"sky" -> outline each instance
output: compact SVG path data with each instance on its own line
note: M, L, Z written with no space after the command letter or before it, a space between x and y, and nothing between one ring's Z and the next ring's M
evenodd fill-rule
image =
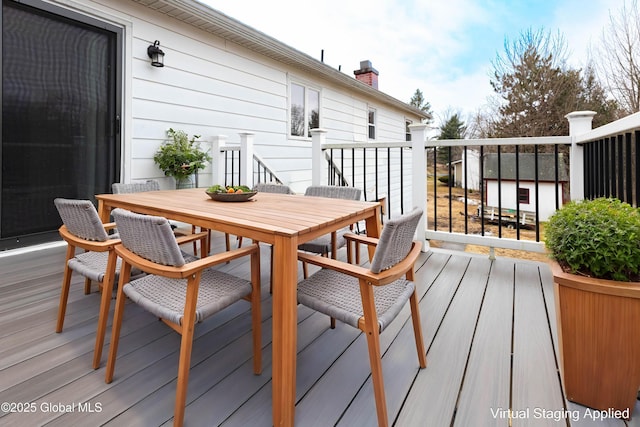
M493 92L490 83L494 59L505 51L505 40L516 41L523 31L541 29L562 35L566 41L571 68L583 68L589 55L589 46L598 44L603 31L610 21L610 13L617 14L626 0L343 0L302 1L287 0L198 0L223 13L319 60L324 49L324 62L352 76L362 60L369 60L379 73L379 90L407 103L419 88L431 105L436 126L452 112L460 113L465 120L487 103Z

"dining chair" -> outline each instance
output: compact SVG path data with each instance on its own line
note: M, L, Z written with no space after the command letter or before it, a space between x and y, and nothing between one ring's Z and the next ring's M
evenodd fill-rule
M150 179L145 181L126 183L112 183L112 194L126 194L150 191L160 191L160 182L154 179ZM211 231L202 229L200 232L207 232L207 240L206 245L201 247L201 256L204 256L206 247L206 252L210 252L211 238ZM189 234L189 232L178 229L172 224L173 231L177 236ZM229 250L230 246L229 237L226 233L226 249ZM200 239L194 239L193 246L194 254L197 254L197 250L196 241ZM196 227L197 226L191 225L191 234L197 234Z
M184 259L166 218L133 213L122 209L114 209L112 213L121 236L121 245L116 246L115 251L122 259L122 268L117 293L113 322L111 343L107 365L105 380L109 384L113 379L119 339L126 297L159 318L181 335L174 415L174 426L183 425L193 337L195 324L203 320L242 299L248 300L251 306L253 341L253 370L255 374L261 374L261 344L260 277L259 249L257 244L212 255L190 262ZM251 281L247 280L210 268L216 265L250 255L251 265ZM133 266L149 274L134 280L130 280L130 271Z
M386 426L388 422L381 358L379 335L396 317L409 300L419 364L421 368L426 368L426 355L423 341L419 311L414 282L414 265L421 250L421 243L412 240L422 213L418 208L409 213L388 221L378 239L348 233L344 238L357 240L361 243L375 246L375 251L369 268L302 252L298 254L299 260L322 267L319 271L298 283L298 299L299 303L344 322L363 331L366 336L379 426Z
M345 234L351 231L349 226L299 245L298 249L307 252L317 253L327 257L330 252L332 258L336 259L338 249L346 246ZM358 188L345 186L310 186L305 191L305 196L335 198L351 200L360 200L362 191ZM304 278L308 277L307 265L303 261L303 266Z
M258 183L254 186L253 190L257 192L271 193L284 194L294 194L290 187L286 185L278 183L270 182L268 183Z
M56 332L60 333L63 329L72 274L74 271L85 277L85 283L84 294L90 294L92 281L97 282L102 291L99 320L94 351L93 368L97 369L100 362L106 327L107 316L113 291L113 284L118 276L120 269L120 263L113 248L120 243L118 235L109 235L107 231L116 227L114 223L102 223L94 205L88 200L78 200L57 198L53 201L64 224L59 229L60 236L67 242L67 246L56 328ZM76 254L78 247L86 252Z

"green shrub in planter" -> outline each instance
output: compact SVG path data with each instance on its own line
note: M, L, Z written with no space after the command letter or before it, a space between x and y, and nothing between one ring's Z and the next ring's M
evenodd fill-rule
M183 131L170 128L166 134L172 139L162 144L156 152L153 159L166 176L172 176L178 181L182 181L197 172L197 171L206 167L206 163L211 161L211 156L206 152L201 149L198 140L200 136L195 134L190 140L187 133Z
M623 281L638 281L640 262L640 211L626 203L616 199L599 198L594 200L574 201L564 206L551 216L545 228L545 243L552 256L565 271L575 274L580 274L596 278Z

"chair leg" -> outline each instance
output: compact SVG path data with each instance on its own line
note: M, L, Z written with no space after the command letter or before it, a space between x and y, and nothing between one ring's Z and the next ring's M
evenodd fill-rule
M335 231L331 233L331 257L332 259L336 259L337 257L337 231L336 233Z
M60 297L58 315L56 327L56 332L58 333L62 331L65 317L69 291L72 273L72 270L68 266L68 261L75 256L75 247L68 245L67 250L65 261L65 266Z
M410 298L410 306L416 345L418 355L419 365L422 368L426 368L427 361L426 360L426 353L424 345L421 324L420 318L419 307L417 296L415 290L414 291Z
M274 246L270 245L270 294L274 293L273 292L273 286L274 268L274 260L273 247Z
M262 340L261 339L261 292L260 269L260 250L258 245L257 249L251 256L251 280L252 286L251 303L252 325L253 351L253 364L254 374L258 375L262 372L261 345Z
M376 313L372 287L361 281L360 287L362 298L365 321L365 328L364 332L367 339L368 350L371 369L377 416L379 427L388 427L388 419L384 386L384 380L381 361L380 343L379 336L379 327Z
M195 241L193 241L193 253L196 257L197 255L197 242ZM194 225L192 225L191 229L191 233L194 234L196 233L196 226ZM203 247L202 250L204 251Z
M201 273L197 273L196 275L189 278L187 286L187 292L181 328L181 339L180 354L178 370L176 390L176 396L174 412L174 427L182 427L184 420L185 408L190 367L190 362L192 350L192 346L195 324L195 314L197 299L199 282Z
M126 297L123 292L124 284L129 281L131 266L127 263L123 261L121 269L113 318L111 339L110 343L109 354L106 368L105 379L105 383L111 383L113 378L120 332Z
M88 296L91 292L91 281L89 278L85 278L84 290L84 294Z
M98 369L100 365L106 330L111 298L113 293L113 281L115 274L117 255L113 249L109 253L105 275L102 284L102 288L101 303L99 313L99 317L94 350L93 368Z

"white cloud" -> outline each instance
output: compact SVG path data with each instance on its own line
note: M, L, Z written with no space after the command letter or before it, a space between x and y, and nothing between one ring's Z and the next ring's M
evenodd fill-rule
M325 62L351 76L362 60L370 60L379 73L379 89L403 101L408 101L417 88L422 89L436 114L452 108L468 115L484 105L488 96L492 94L489 77L495 55L504 51L504 38L515 39L525 28L560 30L566 38L571 55L570 65L580 67L584 65L589 41L596 41L607 22L609 9L617 10L624 0L566 0L543 2L520 2L516 4L503 0L459 0L435 1L413 0L371 0L364 2L337 0L308 3L291 0L273 0L269 1L243 0L226 1L200 0L215 8L319 60L323 49Z

